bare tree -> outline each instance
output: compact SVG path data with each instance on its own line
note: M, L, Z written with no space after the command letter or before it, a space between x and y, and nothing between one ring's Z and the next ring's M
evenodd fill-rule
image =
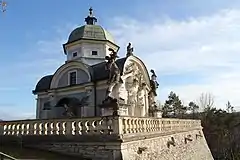
M229 101L228 101L226 105L226 110L229 114L230 113L234 112L234 108Z
M197 101L198 105L201 110L205 111L213 107L214 105L214 96L210 93L202 93Z

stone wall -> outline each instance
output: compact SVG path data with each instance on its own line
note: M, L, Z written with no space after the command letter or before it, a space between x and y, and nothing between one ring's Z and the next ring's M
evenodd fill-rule
M30 147L57 152L64 154L73 155L89 158L93 160L213 160L211 153L207 145L202 129L200 120L169 119L163 118L149 118L137 117L115 116L110 116L108 117L96 117L65 119L39 120L11 121L6 122L4 121L0 123L0 144L8 144L13 141L17 142L26 147Z
M93 142L89 143L85 142L84 143L78 142L67 142L63 143L43 144L39 146L33 146L36 147L39 149L43 149L46 150L46 149L53 152L58 152L62 154L74 156L85 157L83 158L94 160L122 160L121 155L120 143L113 143L115 142L109 143L97 143Z
M123 159L126 160L213 160L213 158L210 151L208 147L204 136L201 130L196 130L192 131L163 136L152 138L142 140L127 142L122 144L122 151ZM170 142L172 142L172 138L170 137L174 137L175 144ZM191 135L191 137L190 138L187 136ZM188 140L186 139L184 138L188 138ZM189 140L191 139L192 141Z
M192 131L182 132L169 135L154 135L151 137L147 135L143 135L139 137L131 138L133 137L126 137L121 140L124 142L111 142L106 138L106 142L72 142L50 143L44 143L36 147L43 149L58 152L69 155L81 156L86 158L90 158L93 160L214 160L208 147L204 136L201 130L194 130Z

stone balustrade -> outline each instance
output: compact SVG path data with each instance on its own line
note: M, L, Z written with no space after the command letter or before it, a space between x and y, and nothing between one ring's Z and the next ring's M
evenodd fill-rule
M200 129L201 127L201 120L170 119L162 118L146 118L142 117L140 118L136 117L114 116L109 116L107 117L93 117L70 119L56 119L38 120L6 121L0 122L0 134L3 135L109 135L113 134L118 135L124 135L140 133L165 132L173 131L178 132L187 130Z
M187 131L195 129L201 129L201 121L199 120L176 119L170 118L172 119L162 118L141 118L125 117L121 117L122 121L122 134L143 133L160 132L164 133L165 132L175 131L173 132Z

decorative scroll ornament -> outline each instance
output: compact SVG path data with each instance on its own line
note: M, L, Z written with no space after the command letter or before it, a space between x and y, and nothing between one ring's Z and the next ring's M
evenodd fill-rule
M0 0L0 2L1 12L5 12L6 10L7 3L3 0Z

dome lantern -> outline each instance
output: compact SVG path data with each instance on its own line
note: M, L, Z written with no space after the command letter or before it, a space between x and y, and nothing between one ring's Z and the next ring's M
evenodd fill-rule
M95 23L96 21L97 23L97 17L96 19L93 15L93 11L92 7L90 7L89 12L88 18L87 16L85 19L85 21L87 25L94 25Z
M67 43L63 44L63 47L65 55L67 55L67 60L66 62L74 60L75 61L77 60L83 62L84 64L91 65L106 61L105 60L105 56L109 55L110 53L108 50L109 47L115 51L119 50L119 47L115 42L111 34L101 26L96 24L97 20L98 19L93 16L93 10L91 7L89 10L89 14L85 19L86 24L82 26L75 28L70 34L68 38Z

